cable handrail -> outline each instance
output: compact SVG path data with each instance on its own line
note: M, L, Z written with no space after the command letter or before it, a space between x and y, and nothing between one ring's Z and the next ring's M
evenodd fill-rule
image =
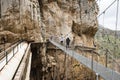
M98 15L98 17L99 17L107 11L116 1L117 0L114 0L105 10Z
M93 68L90 66L92 66L91 61L93 60L90 60L90 59L79 54L73 50L69 49L67 49L63 46L52 40L49 40L52 44L59 48L67 54L75 59L80 62L87 67L91 69L97 73L103 78L106 80L111 80L113 78L115 80L120 80L120 73L117 72L112 69L106 67L102 65L95 61L93 61ZM73 52L74 52L74 56L73 56Z
M21 41L21 40L14 43L13 44L12 46L7 48L5 51L6 52L10 50L12 48L16 46L17 46L17 43L18 45ZM0 54L4 53L4 52L3 50Z
M19 50L21 48L22 42L26 42L22 40L21 40L19 41L11 47L10 47L1 53L0 54L0 70L1 70L6 66L4 65L8 65L7 64L15 55Z

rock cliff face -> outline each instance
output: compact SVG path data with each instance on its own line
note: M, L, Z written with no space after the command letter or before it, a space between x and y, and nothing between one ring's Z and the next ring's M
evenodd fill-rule
M51 48L51 46L48 47L48 43L42 43L52 36L59 42L59 39L62 35L66 40L66 37L69 37L72 45L74 41L74 46L78 46L82 44L83 45L89 47L94 47L94 36L97 30L98 23L97 21L98 7L95 1L96 0L1 0L1 7L2 5L1 11L1 15L0 24L1 22L0 29L0 38L4 37L5 36L8 42L12 42L19 39L33 40L36 42L42 42L39 44L33 44L32 47L33 55L31 71L31 80L35 80L37 77L37 80L45 80L45 79L49 80L53 80L53 78L57 80L61 80L65 78L67 73L64 71L68 70L64 67L66 67L66 62L69 69L68 79L77 80L85 80L85 78L88 80L94 80L93 78L89 78L90 74L84 74L90 72L91 73L89 70L75 60L74 60L67 55L64 55L62 51L58 49L58 51L55 46ZM87 71L84 73L79 73L81 72L79 71L84 72L85 69ZM57 55L54 54L56 53Z
M81 43L87 46L93 46L93 38L97 30L97 26L98 24L96 18L98 12L98 8L96 2L93 0L51 0L28 0L20 1L12 0L6 1L8 0L1 0L1 12L2 16L0 22L1 23L0 32L5 31L9 31L13 33L13 34L17 34L17 37L20 38L26 39L30 39L41 42L43 37L49 38L50 36L54 36L61 37L61 33L66 39L66 35L70 37L71 39L71 41L74 35L76 44L81 44ZM40 7L39 5L40 3ZM42 34L44 35L41 35Z
M94 36L97 30L98 23L96 18L98 13L98 7L95 1L96 0L38 0L40 5L41 19L42 24L41 25L44 32L43 35L46 36L46 39L50 38L51 36L55 37L55 41L56 39L59 43L59 39L62 35L66 40L66 37L68 37L72 40L70 41L75 43L73 44L76 46L82 45L81 44L88 47L94 47ZM54 79L59 80L65 79L65 78L74 80L83 80L87 79L90 80L94 80L95 78L95 76L90 77L92 72L84 66L80 64L75 60L71 58L67 55L64 55L62 51L58 49L58 51L55 47L53 48L46 47L48 48L46 51L48 56L46 58L47 63L48 63L46 67L44 67L44 69L48 69L43 71L45 73L44 76L45 79L50 80ZM82 52L85 55L88 53ZM54 61L53 62L50 58L54 59ZM92 55L86 55L90 57ZM77 51L80 53L81 53L81 51ZM86 71L86 72L83 71L87 70ZM74 39L72 38L75 37ZM64 41L65 43L65 39ZM56 54L58 55L55 55ZM86 74L87 73L89 74Z
M37 42L41 42L42 40L40 32L40 25L39 20L40 22L40 17L39 12L40 14L39 8L38 1L34 0L34 1L27 0L21 1L23 0L1 0L1 15L0 24L1 22L0 29L0 38L2 38L4 36L8 42L14 42L16 40L22 39L33 40ZM14 35L9 35L9 33L12 33ZM10 37L13 37L13 39L8 38ZM3 32L6 31L5 33ZM6 33L7 31L8 33ZM3 33L5 34L2 34ZM15 35L17 36L14 36Z
M83 44L87 46L93 46L93 39L95 34L97 30L97 27L98 23L96 19L97 13L98 13L98 9L97 5L94 0L63 0L44 0L39 3L43 5L42 6L41 8L43 16L43 20L42 20L46 29L46 33L47 37L50 37L51 35L59 37L61 37L61 34L65 36L64 38L66 38L66 36L69 36L71 39L71 41L74 35L75 37L75 43L78 44Z

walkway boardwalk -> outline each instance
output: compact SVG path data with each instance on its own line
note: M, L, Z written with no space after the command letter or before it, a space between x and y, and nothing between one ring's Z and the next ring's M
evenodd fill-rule
M15 54L16 53L12 58L13 52L12 50L8 55L9 62L6 64L6 61L4 57L0 62L0 68L2 68L0 72L0 80L12 80L13 77L18 67L21 60L22 60L22 56L23 57L28 45L26 42L23 42L19 44L17 49L17 46L14 50Z
M103 78L106 80L120 80L120 73L116 72L115 71L105 67L104 66L100 64L95 61L93 61L93 68L91 63L92 61L92 60L85 57L72 50L68 49L67 49L63 46L55 42L56 41L49 40L51 43L59 48L67 54L74 58L78 61L80 62L87 67L91 69L98 74Z

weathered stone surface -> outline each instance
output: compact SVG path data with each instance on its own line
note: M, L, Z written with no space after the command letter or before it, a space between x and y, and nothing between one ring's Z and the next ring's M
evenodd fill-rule
M40 24L39 22L40 18L40 14L37 13L41 11L37 10L39 9L38 4L38 2L36 0L34 1L25 0L25 2L20 0L20 1L13 0L11 1L12 0L7 1L5 0L1 0L1 2L5 4L2 4L2 7L1 13L2 17L0 21L1 25L0 27L0 31L4 33L4 31L8 31L18 36L16 37L19 37L19 39L33 40L37 42L42 42L42 39L40 31ZM16 36L13 35L14 36L13 39L10 39L9 37L8 42L9 42L13 41L13 43Z
M6 42L8 42L8 41L12 43L13 39L14 41L20 38L15 34L9 31L2 31L4 32L0 32L0 37L1 35L0 40L2 40L2 37L5 37ZM2 42L4 41L0 41Z
M43 23L44 23L46 27L45 26L47 38L49 38L51 36L57 36L58 38L62 36L61 35L62 33L65 39L67 35L68 36L69 36L72 41L73 37L74 36L75 36L82 39L81 41L79 38L79 41L75 39L75 43L76 41L79 45L81 43L89 47L91 46L92 48L93 44L93 39L95 34L97 30L97 27L98 23L96 18L98 13L98 9L97 5L94 1L90 0L91 1L85 0L73 0L75 1L69 0L59 0L55 1L51 0L50 2L46 0L47 1L43 1L44 5L43 3ZM88 42L88 38L90 39ZM50 35L47 35L48 34Z
M26 3L25 3L21 1L13 1L12 3L8 2L8 4L12 6L12 7L9 6L5 7L7 4L7 2L2 0L2 2L5 2L4 6L3 4L4 11L2 11L2 17L1 21L2 25L1 26L3 31L6 30L13 32L11 33L20 34L24 36L18 36L24 39L24 38L29 40L42 41L43 36L42 38L41 32L44 34L44 37L49 38L51 35L54 36L60 37L62 33L64 37L65 36L68 35L71 39L72 41L73 33L76 35L78 35L80 38L83 34L86 37L91 37L92 39L97 30L97 26L98 24L96 18L98 12L98 8L96 2L95 4L94 0L73 0L75 1L69 0L46 0L40 1L40 5L42 9L39 9L38 3L37 0L32 0L30 1L26 0ZM39 18L40 24L37 19L37 18L38 15L42 15L41 18L41 20ZM21 6L25 6L24 8ZM42 31L44 29L43 33ZM42 11L37 11L40 10ZM86 45L88 46L87 43ZM43 26L41 27L39 26ZM30 6L27 6L28 5ZM41 12L43 13L40 13ZM39 13L41 14L38 14Z
M2 32L0 37L3 36L7 36L8 40L8 42L13 42L14 40L21 39L33 40L36 42L41 42L45 41L52 36L53 37L60 43L59 39L62 35L64 38L64 43L67 36L68 37L69 37L71 41L72 46L78 46L83 45L89 47L93 47L94 36L97 30L97 27L98 23L96 18L98 13L98 7L95 1L95 0L23 0L25 1L20 0L20 2L15 0L8 0L8 4L12 6L12 7L4 5L4 11L2 11L2 17L0 21L1 25L0 26L0 32ZM62 80L64 76L65 79L65 61L66 63L65 55L62 54L63 52L59 50L55 49L47 49L49 45L43 44L45 45L40 45L39 48L33 50L33 53L35 53L33 57L33 66L32 70L34 73L34 71L39 75L41 75L41 79L45 78L50 79L54 77L52 74L58 73L56 80ZM69 74L68 79L70 79L74 77L75 80L79 79L81 80L85 79L86 75L84 73L80 73L80 69L82 72L87 69L85 68L83 67L85 66L80 65L70 57L67 57L68 61L69 61L67 64L73 73ZM10 33L5 35L5 31L7 31ZM90 72L88 69L85 73ZM7 0L2 0L2 2L6 1ZM75 76L71 75L75 73ZM39 4L38 6L38 1L39 1L40 6ZM71 64L68 63L71 61ZM31 77L34 78L34 75ZM15 3L13 2L11 1L15 1ZM35 44L35 48L37 47ZM4 3L7 4L7 2ZM91 74L87 75L90 76L90 75ZM54 54L56 53L57 55ZM78 75L81 74L80 76Z

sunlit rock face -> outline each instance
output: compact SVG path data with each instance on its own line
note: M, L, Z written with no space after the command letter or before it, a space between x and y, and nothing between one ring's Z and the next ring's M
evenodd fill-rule
M56 40L60 40L58 38L62 36L61 35L66 39L66 37L69 37L71 39L71 43L73 41L73 37L75 37L74 40L74 45L82 45L90 47L93 47L93 43L95 32L96 34L98 22L97 21L98 7L95 1L96 0L1 0L3 6L1 12L2 12L2 16L0 20L0 38L5 35L9 43L10 42L14 42L15 40L22 39L33 40L37 42L42 42L52 36L57 38ZM41 58L41 63L36 65L43 67L40 70L36 68L38 72L43 70L43 72L50 76L46 73L50 73L51 77L53 73L47 71L47 67L54 66L52 67L59 66L55 64L57 64L61 65L60 67L60 69L63 69L64 63L64 55L62 51L60 50L56 50L56 46L55 48L46 49L48 48L48 45L44 44L42 44L42 47L40 44L40 51L38 47L38 51L42 55L36 54L38 58L34 58L37 59L33 65L33 66L37 64L35 63L40 61ZM76 69L77 73L76 71L75 78L77 74L78 75L76 79L74 80L84 80L84 77L87 75L82 76L83 78L78 79L80 77L78 73L82 70L88 72L86 71L86 67L84 70L83 68L79 69L80 66L78 64L78 69ZM74 66L79 63L76 61L72 64L68 66L72 68L71 70L75 71L73 67ZM54 54L56 51L56 54L59 53L57 58L59 63L55 62L55 58ZM64 70L60 70L62 72L57 72L60 74L59 76L63 75L62 71L64 72ZM48 76L47 80L51 79ZM35 48L35 54L37 50ZM55 79L58 80L63 80L61 79ZM67 62L70 62L70 59L68 59L69 61ZM92 80L94 79L90 79L88 80ZM38 57L39 55L40 57L40 58ZM63 67L62 65L60 64L63 64ZM47 59L48 56L48 61ZM37 79L40 80L42 79Z
M81 44L81 43L87 46L93 46L93 38L97 30L97 26L98 24L96 18L98 12L98 8L96 2L93 0L41 0L26 0L22 1L12 0L6 1L8 0L1 0L2 9L1 7L1 9L2 17L0 21L1 25L0 28L1 32L4 31L9 31L13 33L13 34L17 34L19 37L19 38L31 40L40 41L40 42L43 41L43 36L46 38L48 38L51 36L55 36L60 37L62 33L64 37L69 36L72 41L74 35L75 37L75 44ZM41 33L44 34L44 35L41 35ZM40 3L40 7L39 5Z
M66 39L66 37L69 37L71 41L71 43L72 45L69 46L71 46L75 45L76 46L83 45L89 47L94 47L94 36L97 30L98 23L97 21L98 7L95 1L96 0L38 0L40 5L41 15L41 20L42 24L41 25L44 29L44 34L47 39L51 37L52 36L58 39L54 39L57 40L60 42L59 37L60 39L61 35ZM68 58L68 63L66 64L70 65L66 67L68 68L72 68L71 71L75 72L75 80L85 80L85 78L86 76L90 76L90 70L86 70L89 68L85 68L81 65L79 65L77 64L80 64L76 61L72 60ZM63 63L65 62L64 52L62 52L58 50L55 49L55 52L54 49L52 50L47 49L47 55L51 55L55 58L53 59L57 58L54 56L56 51L56 54L58 54L57 61L58 59L58 62L55 60L56 65L51 65L56 67L61 70L57 70L60 71L58 75L60 76L62 75L66 76L62 73L64 73L65 67ZM82 73L81 74L82 75L78 75L80 74L79 72L82 72L84 71L85 71L89 74L87 75L85 75ZM73 74L70 72L67 74L69 75L69 79L73 79L71 77ZM78 65L78 69L77 68L77 67L74 68L73 66L75 66L77 65ZM80 53L79 51L77 52L81 54L82 50ZM70 64L71 61L73 61L74 62ZM56 79L58 80L62 80L62 78L60 79ZM95 80L93 79L88 79L91 80ZM51 78L47 78L48 80ZM65 43L66 40L64 40ZM74 39L72 38L75 37ZM73 44L72 43L74 42L74 44ZM53 73L48 73L51 74ZM83 53L85 53L84 51ZM46 75L48 75L47 73Z
M3 36L5 36L8 42L14 42L14 41L22 39L31 40L33 40L37 42L42 42L41 32L40 25L40 12L39 5L37 1L38 0L1 0L1 17L0 21L1 25L0 26L0 32L4 33L4 31L7 31L13 34L13 35L0 34L1 35L0 38ZM13 39L12 39L8 38L13 36L16 35L18 36L16 37L18 38L13 37ZM15 38L15 40L14 39Z
M69 36L71 39L72 41L73 37L74 35L75 37L75 44L80 45L78 44L82 44L86 46L92 47L93 45L93 39L95 34L97 30L97 27L98 23L96 18L98 13L98 7L95 1L93 0L43 0L42 3L43 3L42 7L43 13L43 22L46 28L46 33L47 37L54 36L60 37L62 33L65 37L66 35Z

